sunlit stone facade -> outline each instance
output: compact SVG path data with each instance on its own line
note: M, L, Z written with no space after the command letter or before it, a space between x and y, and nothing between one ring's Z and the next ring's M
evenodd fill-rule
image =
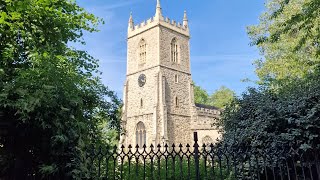
M184 12L183 23L178 23L168 18L163 17L159 0L158 0L156 10L155 16L135 26L132 15L130 15L128 30L127 51L127 74L124 88L122 125L126 133L121 136L120 143L128 147L128 145L145 144L148 146L151 144L162 144L166 143L171 144L193 144L193 132L197 131L200 143L206 143L219 137L218 131L212 125L217 118L219 118L220 110L213 107L195 104L194 99L193 85L190 68L190 47L189 43L190 37L189 27L186 12Z

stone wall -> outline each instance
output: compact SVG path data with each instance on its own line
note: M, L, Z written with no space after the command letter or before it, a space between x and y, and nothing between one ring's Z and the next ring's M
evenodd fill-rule
M190 75L180 72L165 68L161 68L162 75L166 77L166 95L165 93L166 99L166 104L168 109L168 113L186 116L190 116L190 107L191 109L189 93L190 79ZM178 81L176 84L175 79L175 75L178 75ZM176 96L178 99L178 108L176 105Z
M130 75L134 73L138 73L146 69L159 65L159 28L160 27L156 26L141 34L136 34L136 35L129 38L128 37L127 48L127 75ZM144 64L139 63L140 59L139 55L140 51L139 44L142 39L144 39L146 43L146 48L147 52L146 57L146 63Z
M218 129L217 127L213 126L213 125L220 117L220 110L216 109L208 109L204 108L194 107L194 111L196 114L194 117L194 118L191 123L191 131L194 132L198 132L198 136L199 144L203 145L203 138L207 136L211 138L212 139L212 143L216 142L216 139L221 137L221 134L219 134Z
M175 70L184 72L188 74L190 74L190 56L189 43L189 36L186 36L177 32L162 26L160 26L160 31L159 29L160 37L160 60L161 58L160 64L163 66L171 68ZM175 38L176 38L178 45L179 48L178 63L173 63L171 60L171 43L174 37Z
M128 81L127 87L128 89L127 97L128 95L127 104L127 117L138 116L138 115L149 114L154 112L154 107L155 105L156 107L158 98L157 98L158 76L158 71L159 71L157 67L141 72L141 73L145 74L146 78L146 82L144 86L140 87L138 83L138 79L140 74L134 74L127 77ZM143 104L142 108L140 105L141 101L141 100L142 98Z
M177 147L180 143L184 146L186 146L187 143L193 143L189 141L193 139L192 136L191 127L189 121L190 123L190 118L189 116L171 115L167 118L171 119L168 122L168 127L169 143L170 145L174 143Z

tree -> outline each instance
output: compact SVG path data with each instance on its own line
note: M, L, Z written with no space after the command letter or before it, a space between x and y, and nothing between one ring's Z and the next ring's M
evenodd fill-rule
M267 152L270 157L278 158L289 152L290 148L298 149L302 152L310 150L320 149L319 133L320 129L320 76L316 74L311 76L313 77L308 76L308 80L298 80L289 84L287 88L283 88L277 92L264 88L257 89L253 88L249 89L248 92L243 94L241 98L236 98L225 110L220 121L220 125L221 129L224 133L223 137L224 143L228 144L229 147L233 147L236 151L240 150L244 152L247 151L263 153Z
M235 95L235 92L228 88L224 86L222 86L217 90L209 96L208 92L199 86L195 85L194 88L195 103L201 104L214 106L219 108L223 108L234 99Z
M320 2L317 0L307 0L303 1L297 0L272 0L267 2L267 11L261 15L260 22L258 25L248 27L248 33L252 41L252 45L256 45L259 49L263 58L255 62L257 67L256 72L260 79L260 83L268 86L274 88L281 86L285 86L292 80L304 78L309 74L314 72L316 68L318 68L320 61L319 54L320 56L320 31L319 27L320 15Z
M218 123L223 133L223 143L227 144L233 150L237 152L255 152L255 154L267 154L275 162L286 153L292 148L301 152L310 152L310 150L319 150L320 110L320 100L319 45L319 12L320 5L319 1L313 0L300 1L298 0L270 0L267 4L267 11L261 17L259 25L248 27L249 35L252 40L252 44L257 46L260 50L263 59L256 62L257 66L257 73L260 79L261 85L256 88L251 88L240 97L235 99L232 103L227 106Z
M272 41L277 41L281 35L288 33L294 34L298 31L302 31L301 36L296 36L299 42L294 50L301 50L306 44L313 52L314 50L315 55L319 58L320 52L320 29L319 25L320 15L320 2L317 0L307 0L302 3L297 1L289 0L280 1L280 5L272 14L272 19L279 18L288 12L290 7L297 5L298 11L294 12L293 15L286 18L285 21L279 22L280 24L279 30L270 35Z
M195 85L194 86L194 91L195 103L203 104L207 105L209 104L208 100L209 102L209 96L206 90L205 90L199 86Z
M220 108L225 108L227 104L231 103L235 96L235 92L228 88L224 86L222 86L212 94L209 99L210 105Z
M11 179L24 179L28 176L34 175L36 179L50 177L54 179L74 179L79 178L80 174L86 170L86 163L79 160L85 155L85 146L90 145L105 144L102 135L103 124L108 121L108 126L119 127L119 107L121 103L114 93L102 84L98 75L98 61L87 53L69 46L70 42L84 44L82 37L84 31L97 32L97 27L102 21L78 6L75 1L67 0L0 0L0 119L0 128L5 127L6 133L0 133L0 178L5 177Z
M263 153L267 152L269 157L279 158L291 148L297 149L304 152L313 149L319 149L319 133L320 127L319 120L320 110L319 106L320 102L319 79L319 13L320 3L316 0L308 0L304 1L294 0L270 0L267 4L267 11L262 14L259 25L248 27L248 33L252 41L252 45L256 45L260 50L263 59L256 61L257 68L256 72L260 79L261 86L257 88L251 88L239 98L237 98L230 104L226 108L219 122L221 129L224 133L223 138L224 142L237 151L247 152L247 151Z

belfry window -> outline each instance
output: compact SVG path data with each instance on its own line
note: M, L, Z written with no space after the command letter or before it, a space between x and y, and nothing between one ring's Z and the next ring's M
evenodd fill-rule
M140 121L137 125L136 130L136 144L140 147L138 148L143 148L143 145L147 144L146 143L146 134L145 125L141 122Z
M178 45L176 38L174 38L171 43L171 61L174 63L178 63L178 59L179 61L178 57L179 57L178 54L179 56Z
M146 63L146 57L147 53L146 50L146 46L147 46L145 41L146 40L142 39L139 44L139 48L140 48L139 52L140 64L142 64Z

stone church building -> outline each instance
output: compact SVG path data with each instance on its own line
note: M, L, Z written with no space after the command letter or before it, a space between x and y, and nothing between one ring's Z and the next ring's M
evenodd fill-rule
M163 16L160 4L160 0L157 0L157 3L155 16L141 23L136 25L131 14L129 20L127 46L127 71L123 94L124 107L123 105L122 125L126 133L121 136L120 143L126 147L130 144L134 146L137 144L141 147L145 144L149 146L153 144L173 143L186 145L188 143L193 146L193 132L198 132L199 143L207 143L214 142L219 137L218 130L212 124L220 114L219 108L194 103L194 90L190 67L190 44L189 46L190 35L188 21L186 12L184 12L183 22L179 23Z

